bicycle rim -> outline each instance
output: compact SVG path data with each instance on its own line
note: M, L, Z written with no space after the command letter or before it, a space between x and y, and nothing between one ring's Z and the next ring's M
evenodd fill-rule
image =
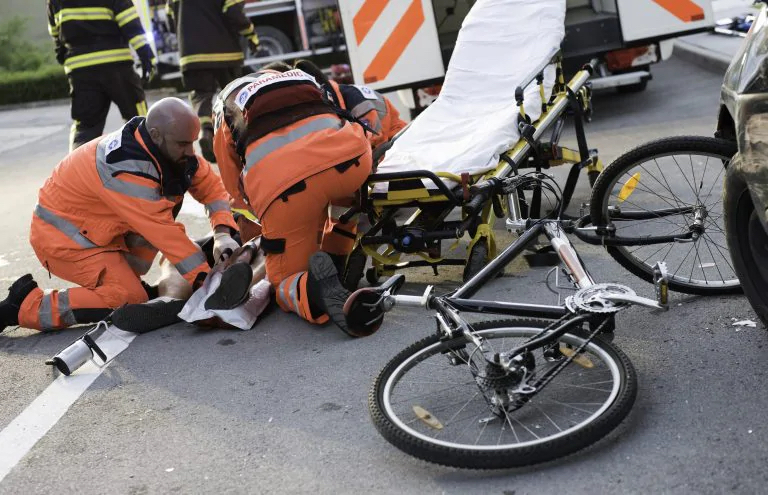
M458 339L445 343L435 337L419 342L396 357L380 375L371 394L371 413L380 432L392 443L408 453L429 461L461 467L478 468L511 467L546 461L574 451L602 438L629 412L636 392L635 374L625 355L605 342L593 341L577 359L566 367L526 403L517 409L495 413L465 362L457 365L450 365L451 350L463 346L471 363L480 357L473 343ZM497 352L507 351L541 331L542 323L523 326L503 326L504 322L488 322L501 326L476 332ZM536 364L533 380L562 361L547 361L538 349L534 354ZM559 342L565 353L584 342L581 338L566 333Z
M641 238L645 237L676 236L680 239L690 238L700 215L701 232L693 242L671 241L657 244L608 247L609 253L632 272L648 280L652 278L654 264L658 261L666 262L669 273L670 287L684 292L706 294L735 292L740 290L740 284L731 260L725 236L722 197L722 185L725 167L731 156L709 149L693 150L695 141L682 151L663 151L643 156L609 176L607 185L602 185L603 195L602 212L607 212L617 237ZM623 219L610 212L618 207L623 215L645 213L649 217L644 219ZM679 214L652 215L663 210L680 210Z

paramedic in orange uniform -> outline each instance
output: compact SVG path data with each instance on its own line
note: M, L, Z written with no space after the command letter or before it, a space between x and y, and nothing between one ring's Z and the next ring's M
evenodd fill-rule
M328 80L320 69L309 61L301 60L296 62L295 67L311 75L319 82L325 98L334 105L350 113L352 117L364 122L375 132L365 132L366 136L373 148L385 143L393 138L406 124L400 117L398 111L386 97L366 87L341 84ZM252 74L238 79L229 84L219 95L214 106L214 119L216 126L214 141L214 149L224 183L233 198L233 208L247 209L239 184L239 177L242 170L242 164L237 152L230 128L223 117L224 100L231 96L233 91L254 80L256 75ZM332 256L338 267L342 267L348 253L352 250L357 232L357 218L353 217L347 223L341 224L338 219L351 205L351 198L345 197L342 201L332 203L328 229L335 230L338 234L331 246L327 241L324 247ZM244 240L260 234L260 230L256 224L238 219ZM266 67L284 73L292 68L286 64L278 62Z
M229 198L219 177L204 159L194 154L192 145L199 133L200 123L193 110L178 98L164 98L151 107L146 118L136 116L118 130L81 146L62 160L40 190L31 225L30 243L43 266L53 274L81 287L43 292L28 273L11 285L9 297L0 303L0 331L11 324L42 330L55 330L76 324L99 321L120 305L146 302L154 291L139 278L148 271L159 249L189 284L200 283L209 269L205 255L187 235L183 225L175 220L187 191L206 207L211 224L217 234L214 246L214 258L222 259L239 245L229 236L237 230L229 206Z
M328 205L354 196L371 172L371 149L363 126L340 116L338 110L326 101L314 77L296 69L283 72L265 70L233 81L220 93L214 112L215 126L214 147L226 187L239 206L244 205L260 220L262 231L261 245L265 252L267 277L277 293L276 299L283 310L295 313L307 321L320 324L330 319L351 336L367 336L377 330L384 316L379 309L371 309L368 314L345 313L344 306L349 294L338 279L337 265L329 253L345 259L352 246L345 233L333 228L328 215Z

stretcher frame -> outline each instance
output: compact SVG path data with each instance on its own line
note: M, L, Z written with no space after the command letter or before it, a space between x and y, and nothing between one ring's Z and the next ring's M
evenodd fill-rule
M566 84L563 73L561 53L557 50L516 88L515 95L519 111L517 121L520 137L517 143L501 155L497 167L489 172L473 176L418 170L403 172L372 174L360 190L358 204L341 217L342 224L360 212L368 217L371 226L357 235L354 249L348 258L344 275L345 285L354 288L362 277L368 256L372 261L372 267L365 272L366 279L374 285L381 276L392 276L395 271L411 267L432 267L437 276L439 266L453 265L465 266L464 277L465 282L498 254L493 228L496 218L505 217L510 204L507 197L491 196L475 211L468 211L467 207L472 197L472 185L492 178L502 179L517 174L520 169L529 168L540 172L551 167L570 164L571 168L563 189L563 211L570 201L582 169L587 169L591 187L603 167L596 150L588 147L583 124L591 116L591 87L586 82L594 70L594 62L586 65ZM535 122L525 112L524 90L533 83L538 85L542 103L542 113ZM578 149L558 146L566 116L570 116L574 126ZM454 251L468 232L470 240L465 258L450 258L442 255L442 240L454 241L447 251ZM532 190L527 217L541 218L541 188ZM550 99L545 98L544 68L555 63L556 78ZM404 208L417 208L406 221L398 225L394 216ZM445 220L455 208L462 208L461 221ZM386 198L373 190L380 183L388 183ZM428 226L419 226L419 219L430 216ZM552 132L548 140L543 141L542 136L550 128ZM413 255L421 259L403 260L403 255ZM424 187L424 181L431 182L435 189ZM460 185L452 188L444 179Z

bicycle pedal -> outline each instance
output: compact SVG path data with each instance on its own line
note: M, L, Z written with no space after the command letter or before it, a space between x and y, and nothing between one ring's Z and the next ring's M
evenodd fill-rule
M653 267L654 281L654 285L656 294L656 298L658 302L665 310L669 310L668 299L668 293L669 287L667 266L665 262L660 261L655 263Z

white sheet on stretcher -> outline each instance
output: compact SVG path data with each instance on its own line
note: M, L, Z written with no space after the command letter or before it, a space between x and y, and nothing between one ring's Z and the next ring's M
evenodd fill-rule
M517 120L518 110L515 99L515 90L560 44L564 36L565 0L478 0L463 22L439 97L410 126L387 153L378 169L380 173L419 170L441 172L479 174L496 168L501 153L518 142ZM541 101L538 85L534 81L524 92L524 108L534 121L541 115ZM555 76L554 65L545 69L546 98L550 96ZM385 190L386 183L376 187L376 192ZM432 182L425 181L428 188Z

